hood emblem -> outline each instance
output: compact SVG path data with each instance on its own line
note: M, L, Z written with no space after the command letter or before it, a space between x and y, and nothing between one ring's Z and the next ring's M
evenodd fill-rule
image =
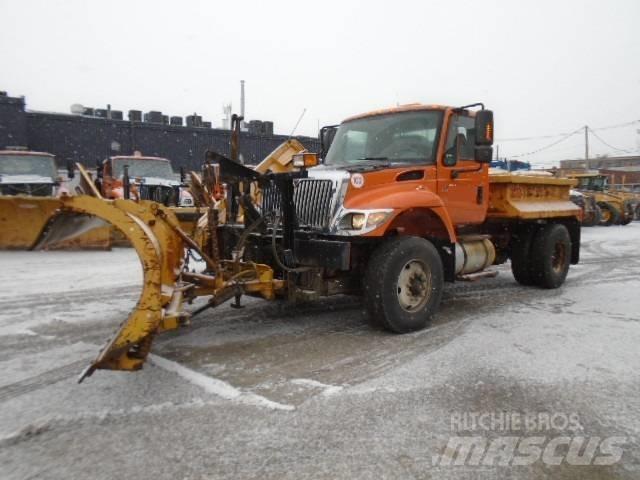
M361 188L363 187L365 182L364 177L361 173L355 173L351 175L351 185L355 188Z

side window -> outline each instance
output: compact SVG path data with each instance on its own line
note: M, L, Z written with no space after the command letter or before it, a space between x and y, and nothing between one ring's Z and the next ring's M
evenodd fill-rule
M475 135L474 126L474 120L472 117L455 114L452 118L449 127L445 149L444 166L453 166L460 160L474 160L474 139Z

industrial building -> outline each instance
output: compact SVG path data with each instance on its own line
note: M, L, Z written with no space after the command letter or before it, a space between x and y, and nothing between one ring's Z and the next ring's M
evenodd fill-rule
M214 128L197 113L184 118L157 111L142 112L134 109L128 111L126 120L122 110L107 108L93 108L73 105L69 114L26 110L25 97L12 97L0 91L0 149L17 146L54 154L60 167L70 161L92 166L104 158L119 154L132 154L136 149L147 155L164 157L170 159L174 168L200 169L206 150L214 150L225 155L229 154L231 130ZM273 121L248 121L240 143L240 154L246 164L256 164L289 137L273 134ZM318 138L298 136L296 138L311 151L317 152L320 148Z
M584 159L560 160L560 169L577 169L596 170L607 169L613 167L640 167L640 155L633 155L629 156L603 157Z

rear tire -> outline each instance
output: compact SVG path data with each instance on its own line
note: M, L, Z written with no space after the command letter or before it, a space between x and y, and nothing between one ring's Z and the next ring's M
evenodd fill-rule
M372 323L395 333L406 333L422 329L428 325L430 318L438 308L442 294L444 279L442 261L435 247L427 240L417 237L396 237L374 251L367 265L364 280L364 301Z
M608 202L598 202L598 206L600 207L601 211L601 217L600 226L608 226L620 223L621 212L612 204Z
M621 218L621 225L626 225L632 222L634 218L634 214L635 214L633 205L629 202L628 201L624 203L624 213L622 217Z
M563 224L548 224L541 227L536 234L534 238L532 247L533 273L532 278L536 285L549 289L554 289L560 287L564 282L568 273L571 260L571 241L568 229Z
M518 232L514 234L511 240L511 269L514 277L519 284L526 286L530 286L535 284L533 277L533 268L531 254L531 247L533 242L533 238L537 230L536 225L529 225L524 228L521 228Z

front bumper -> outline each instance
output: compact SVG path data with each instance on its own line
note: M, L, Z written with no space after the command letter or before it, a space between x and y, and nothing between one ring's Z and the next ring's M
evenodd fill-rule
M348 271L351 265L351 243L346 241L317 239L304 239L296 238L294 245L295 255L297 263L301 265L337 270Z

